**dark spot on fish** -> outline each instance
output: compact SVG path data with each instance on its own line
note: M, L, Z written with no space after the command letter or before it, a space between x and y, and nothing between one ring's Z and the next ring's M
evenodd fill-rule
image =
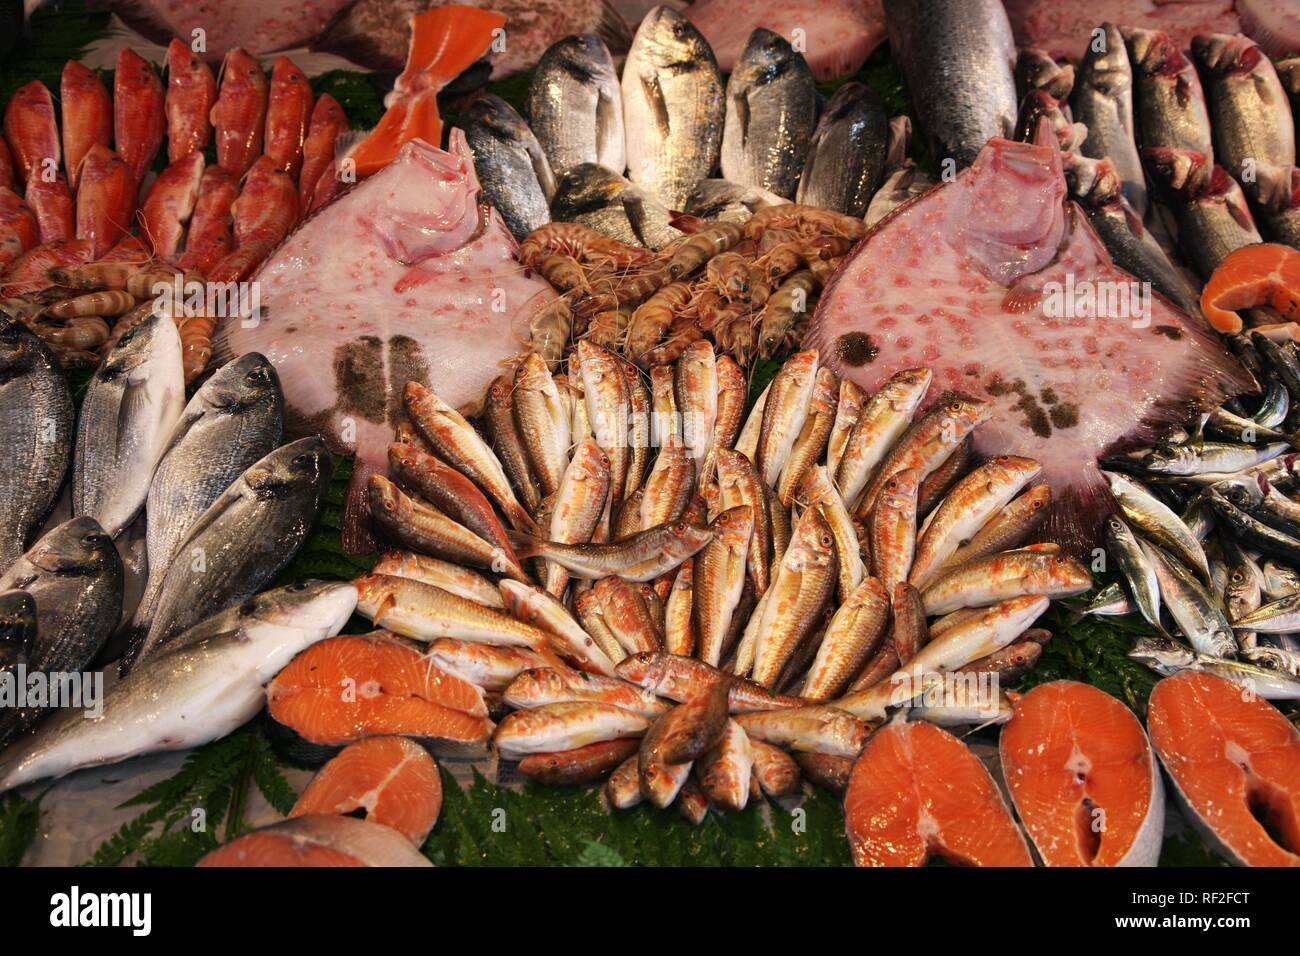
M385 380L382 342L377 336L362 336L358 340L340 345L335 349L334 368L337 400L336 411L339 415L355 414L370 422L381 423L386 420L387 384Z
M1153 333L1164 336L1174 341L1180 340L1183 336L1182 330L1175 326L1169 325L1158 325L1153 327Z
M286 334L293 335L298 331L298 327L295 325L286 328Z
M1062 403L1051 408L1050 417L1053 425L1058 428L1069 428L1078 425L1078 407L1072 403Z
M396 335L389 337L387 361L388 365L387 420L395 426L404 418L402 395L406 382L413 380L428 384L430 371L419 342L409 336Z
M1058 401L1058 397L1052 387L1049 386L1042 389L1039 396L1040 401L1046 405L1055 405Z
M850 332L839 337L836 343L836 352L841 361L852 367L861 367L873 361L879 353L879 349L873 342L870 336L861 332Z

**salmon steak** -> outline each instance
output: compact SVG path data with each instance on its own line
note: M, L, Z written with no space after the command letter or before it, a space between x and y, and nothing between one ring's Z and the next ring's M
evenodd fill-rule
M305 867L432 866L398 831L381 824L349 817L319 814L289 819L242 836L210 852L197 863L201 867Z
M1153 441L1161 427L1217 406L1225 397L1253 388L1253 381L1207 329L1116 267L1077 205L1067 202L1058 147L993 139L962 173L899 207L873 228L839 268L821 298L805 339L837 373L871 393L900 369L927 367L934 372L927 403L954 391L991 403L991 418L974 435L976 451L987 456L1010 452L1038 460L1055 501L1045 527L1046 537L1079 552L1093 545L1101 518L1104 484L1095 459L1118 446Z
M422 845L438 819L443 799L441 779L436 761L422 746L405 737L386 736L363 739L348 746L321 768L302 793L289 814L290 818L316 814L356 815L363 812L364 819L390 827L403 834L417 847Z
M1121 702L1093 686L1063 679L1036 687L1019 700L999 739L1002 771L1019 818L1046 866L1153 866L1157 864L1163 832L1164 794L1157 763L1140 722Z
M1151 742L1191 820L1215 848L1234 864L1254 866L1300 866L1300 732L1270 703L1237 684L1210 674L1185 670L1160 681L1150 695L1148 719Z
M411 379L436 389L440 398L462 411L474 411L504 363L526 347L531 314L556 297L548 283L525 270L514 258L516 243L497 211L481 201L480 188L463 134L453 129L449 153L415 139L403 145L395 160L310 216L271 255L254 276L260 295L261 317L256 321L225 320L214 337L214 356L219 360L258 351L274 363L284 390L287 434L322 434L334 452L357 456L345 510L344 545L356 554L370 550L364 493L370 474L386 470L387 447L402 413L402 390Z
M395 734L467 744L485 742L494 728L479 688L436 667L417 651L400 641L379 634L339 637L318 643L294 659L267 687L268 709L272 718L311 743L330 746L345 745L367 737Z
M1034 866L1030 851L987 767L959 739L931 723L894 721L872 735L853 767L844 800L847 834L856 866L922 866L934 854L953 864L975 866Z

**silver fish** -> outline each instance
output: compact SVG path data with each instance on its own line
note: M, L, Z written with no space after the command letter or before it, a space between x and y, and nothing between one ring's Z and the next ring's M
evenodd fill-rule
M618 75L608 47L594 34L570 35L550 46L537 63L528 93L526 112L531 126L557 177L580 163L597 163L620 175L626 166L622 97Z
M1160 594L1155 566L1141 547L1132 531L1119 515L1111 515L1105 521L1105 535L1108 549L1116 561L1129 584L1129 591L1134 597L1134 602L1146 620L1159 631L1164 631L1160 621Z
M485 201L495 207L516 239L522 240L534 230L550 221L549 204L556 192L556 181L545 153L530 127L509 104L494 94L483 93L476 96L465 109L463 120L466 140L472 152L475 169Z
M224 736L249 720L265 705L264 685L305 647L338 633L356 607L356 590L348 583L308 581L258 595L191 628L106 690L100 716L90 717L81 710L64 709L40 726L35 733L0 754L0 792L43 778L60 777L80 768L113 764L145 753L190 748Z
M0 592L0 673L11 673L21 664L26 666L36 631L36 607L32 596L25 591L15 589Z
M1212 126L1215 160L1243 184L1248 194L1259 195L1253 190L1265 168L1294 167L1297 154L1295 128L1286 93L1272 64L1253 41L1242 35L1209 34L1196 36L1192 42L1192 54L1208 84L1207 95Z
M0 442L6 450L6 462L0 482L0 575L24 552L31 538L55 504L67 472L72 450L74 407L68 384L55 358L41 340L19 321L0 321L0 429Z
M726 110L721 152L721 170L724 178L745 185L756 186L787 198L794 198L805 155L816 121L816 92L813 76L803 56L781 35L761 27L753 31L729 79L726 90Z
M1176 42L1163 31L1134 28L1120 28L1127 45L1134 78L1134 108L1139 147L1144 148L1162 147L1195 151L1207 156L1213 155L1210 120L1203 91L1194 66L1180 50Z
M710 45L692 23L672 8L659 6L649 12L638 27L622 73L622 94L630 179L655 194L667 207L679 209L699 180L708 176L718 162L724 121L724 90L722 76Z
M164 577L156 610L147 632L137 631L121 667L124 673L151 655L172 638L207 617L238 603L267 585L285 567L305 539L318 514L332 471L332 461L322 439L312 436L280 447L247 469L192 525Z
M570 221L581 223L602 234L628 244L658 249L678 238L683 234L671 225L671 212L655 195L599 164L583 163L570 168L559 180L552 208L552 215L557 222Z
M1233 624L1228 620L1216 597L1210 594L1180 562L1166 554L1159 548L1140 540L1140 545L1154 565L1164 603L1183 634L1199 652L1217 657L1235 654L1237 645L1232 635Z
M115 537L129 525L145 502L154 471L185 405L181 345L175 322L157 312L124 334L93 376L79 413L72 479L72 514L95 518L109 535Z
M1274 700L1300 700L1300 681L1290 674L1242 661L1228 660L1198 653L1169 637L1140 637L1128 655L1166 677L1183 670L1192 670L1206 672L1241 685L1261 697Z
M813 133L797 194L797 202L864 217L884 174L890 142L889 116L880 97L869 87L851 80L839 88L829 100Z
M1109 160L1120 180L1123 194L1139 219L1145 216L1148 203L1147 189L1137 145L1133 106L1133 73L1125 43L1117 26L1104 22L1091 36L1084 58L1079 68L1071 97L1072 117L1087 127L1087 136L1081 147L1083 156L1096 160Z
M146 503L149 578L134 618L136 626L148 626L165 574L192 524L247 468L280 445L284 402L275 368L262 354L250 353L223 366L203 384L188 403L154 475Z
M1010 137L1014 127L1018 105L1013 70L1017 52L1008 18L1000 0L968 0L959 4L943 0L885 0L885 15L888 26L891 54L900 66L935 161L954 160L958 169L969 165L991 137Z
M123 590L123 566L111 539L93 518L81 517L60 524L41 538L0 577L0 591L24 590L36 605L36 632L27 650L26 665L31 672L77 672L89 665L119 622ZM17 733L31 726L44 711L40 706L6 708L0 715L0 747Z
M688 196L684 210L687 214L706 220L713 220L745 222L759 209L766 206L779 205L785 202L783 198L758 187L746 186L723 179L701 179Z

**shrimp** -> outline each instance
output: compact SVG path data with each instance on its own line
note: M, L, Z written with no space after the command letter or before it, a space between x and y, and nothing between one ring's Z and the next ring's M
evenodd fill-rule
M137 303L135 297L126 291L111 290L94 292L57 302L46 310L46 314L57 319L73 319L83 317L115 317L123 315L132 310Z
M574 319L570 297L562 294L535 312L530 321L529 328L531 348L540 355L552 371L557 367L573 332Z
M182 362L185 383L189 384L202 373L210 360L212 349L211 336L217 322L215 317L204 315L197 315L175 319L180 335L182 347Z
M616 308L597 313L591 319L583 337L609 350L620 349L633 313L628 308Z
M533 231L519 246L518 257L521 263L536 270L547 255L554 254L568 255L581 262L595 262L606 261L621 265L631 265L644 262L653 257L653 253L649 250L618 242L578 223L548 223Z
M751 315L732 315L712 330L712 335L719 348L731 354L740 365L748 365L755 350L757 339L757 328Z
M576 258L562 254L552 254L544 257L537 267L537 271L556 289L566 292L587 287L588 276Z
M671 327L675 318L687 305L691 296L691 288L688 283L679 281L665 285L643 302L632 314L627 329L626 354L638 361L642 355L657 346L664 333Z
M706 276L709 283L721 294L729 300L748 302L750 295L750 275L748 258L740 254L733 251L719 254L710 259L706 267Z
M802 233L821 233L853 240L861 239L866 234L866 225L862 219L830 210L798 204L790 203L760 208L744 225L744 235L751 238L760 238L766 230L774 227L794 229Z
M36 330L39 336L49 344L62 346L68 349L90 351L100 348L110 337L110 328L103 317L86 315L73 318L65 323L57 324L41 324Z
M791 275L774 293L761 314L758 340L760 356L766 358L776 355L786 346L793 343L800 321L805 320L811 310L811 301L822 286L810 270L801 270Z
M643 367L650 368L675 362L693 342L698 341L704 337L703 332L692 317L683 314L677 317L670 328L664 342L641 356L638 361Z
M694 272L715 256L735 246L743 237L742 228L738 223L722 222L702 232L692 234L675 250L668 264L669 275L674 279Z

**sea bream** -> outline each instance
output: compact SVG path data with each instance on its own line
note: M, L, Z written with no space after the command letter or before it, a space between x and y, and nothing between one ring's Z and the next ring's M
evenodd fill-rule
M260 323L225 323L213 347L218 356L262 352L276 367L285 396L287 434L323 433L333 451L357 456L345 514L344 546L362 551L368 543L363 524L366 481L371 473L383 469L395 422L402 420L402 392L407 380L436 385L438 393L451 406L474 411L503 363L525 349L531 316L555 298L549 284L522 268L514 259L515 242L497 211L479 202L479 187L463 132L453 129L448 153L417 140L406 143L394 161L310 218L278 248L257 273L263 310Z
M1125 438L1151 438L1152 428L1192 408L1208 409L1251 385L1245 370L1187 316L1160 298L1139 296L1132 277L1118 269L1076 205L1063 203L1065 188L1057 146L993 140L967 171L892 213L858 246L823 293L804 345L815 347L833 369L870 393L897 370L925 365L934 371L928 401L954 390L986 401L992 416L973 433L977 452L994 455L1010 449L1041 462L1054 499L1047 537L1079 546L1094 539L1097 518L1094 514L1103 480L1094 463L1099 453Z
M561 175L574 165L590 162L598 163L620 175L626 164L621 88L618 73L608 48L597 35L584 34L569 36L551 46L537 63L529 89L526 107L528 120L556 175Z

